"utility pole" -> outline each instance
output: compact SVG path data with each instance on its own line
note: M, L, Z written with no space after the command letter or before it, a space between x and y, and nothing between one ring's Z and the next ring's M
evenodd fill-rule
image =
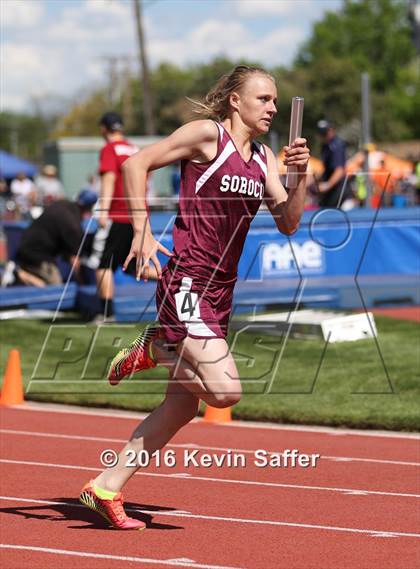
M104 60L108 66L108 97L109 103L112 107L116 104L119 94L120 85L119 84L119 75L118 70L119 56L101 56L100 59Z
M149 72L148 67L142 18L142 5L141 0L133 0L134 6L139 52L139 58L141 73L143 96L143 107L145 122L146 134L151 135L155 135L155 130L152 99L150 88Z
M371 141L370 124L371 119L370 114L370 88L369 73L365 72L361 74L361 83L362 105L362 143L365 148Z
M371 197L371 187L369 175L369 146L371 142L371 131L370 127L371 123L370 98L370 80L369 73L363 72L361 75L361 96L362 118L362 145L365 157L364 166L366 185L368 197L368 202L370 205Z
M124 123L126 130L128 131L132 128L133 122L133 108L132 99L131 76L131 72L130 61L132 57L128 56L123 59L124 64L123 73L123 81L122 104L122 111Z
M101 56L100 59L104 60L108 65L108 102L113 109L121 100L123 118L125 126L129 131L133 123L132 89L131 86L131 62L134 56L130 55L121 55L117 56Z

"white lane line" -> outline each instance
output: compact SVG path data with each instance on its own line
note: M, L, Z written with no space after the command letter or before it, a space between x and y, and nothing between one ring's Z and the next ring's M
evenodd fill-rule
M44 500L40 499L24 498L13 496L0 496L0 500L21 502L28 503L32 503L48 505L64 505L69 507L82 508L86 508L86 506L80 503L74 502ZM131 508L125 506L124 509L130 512L141 512L149 514L163 514L167 512L167 509L160 510L158 509L150 510L135 508ZM184 510L170 510L170 515L182 515L188 517L187 515L192 514L191 512Z
M415 433L375 430L367 430L350 429L305 425L292 425L272 423L235 420L225 424L218 425L218 427L236 428L247 428L264 430L268 429L273 430L327 434L337 436L345 435L368 437L377 437L420 440L420 435ZM86 407L36 402L30 401L21 406L14 406L13 411L25 411L48 412L85 415L124 419L144 419L149 413L134 412L119 410L110 411L99 409L93 409ZM202 423L203 419L197 418L192 421L193 424L198 423Z
M176 517L198 519L213 521L219 521L233 523L237 523L278 526L294 527L306 529L319 529L329 531L339 531L343 532L368 534L374 537L411 537L420 538L420 534L415 533L361 528L352 528L340 526L333 526L314 524L307 524L274 520L267 520L227 517L196 514L176 510L174 511L151 511L138 508L125 507L127 512L139 513L163 516L168 517ZM7 496L0 496L0 500L52 505L59 505L63 506L85 508L82 504L78 504L65 502L58 502L34 499L29 499Z
M324 491L341 493L347 495L373 495L388 496L410 498L420 498L419 494L389 492L352 488L344 488L302 485L242 480L199 476L185 476L186 473L170 473L166 474L138 471L134 475L168 478L191 481L199 481L253 486L279 488L319 491ZM51 468L55 468L92 471L101 472L103 468L88 467L79 465L71 465L52 463L6 459L0 459L0 463L13 464Z
M0 429L0 433L25 436L34 436L50 438L59 438L71 440L77 440L98 442L117 443L125 444L127 441L123 439L89 436L70 435L57 433L50 433L8 429ZM420 467L420 462L413 462L355 457L333 456L321 455L320 460L327 460L335 462L361 462L385 464L404 466L411 466ZM193 443L176 444L170 443L166 447L175 448L184 448L225 452L229 451L248 454L254 454L257 449L245 449L229 448L201 445ZM267 451L278 454L282 453L279 451Z
M163 565L178 567L188 567L198 569L240 569L238 568L216 565L203 564L182 560L184 559L172 559L168 560L162 559L156 559L128 556L123 556L90 552L50 548L24 545L10 544L5 544L1 543L0 547L4 549L23 550L60 555L64 555L89 558L134 562L146 564Z

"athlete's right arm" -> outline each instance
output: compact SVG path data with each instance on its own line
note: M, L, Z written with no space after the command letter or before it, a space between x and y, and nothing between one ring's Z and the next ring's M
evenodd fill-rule
M170 251L154 239L147 214L146 199L146 182L148 172L183 159L190 160L196 158L209 159L213 148L213 156L216 152L218 130L214 122L209 120L199 120L187 124L181 127L168 137L156 143L146 147L125 161L122 167L125 193L131 213L134 236L130 252L124 264L125 269L132 259L136 257L137 267L136 273L138 280L143 273L144 280L148 280L149 270L149 260L155 265L159 279L161 273L161 267L157 257L157 250L169 256L171 255Z

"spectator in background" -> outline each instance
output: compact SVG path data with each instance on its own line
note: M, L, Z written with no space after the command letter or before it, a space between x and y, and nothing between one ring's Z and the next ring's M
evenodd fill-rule
M174 196L178 197L180 192L181 178L181 166L179 161L172 165L171 182L172 187L173 195Z
M412 188L412 205L420 205L420 161L413 158L413 169L411 174L409 177L409 182Z
M317 129L322 141L321 155L324 168L322 178L318 186L319 194L318 200L320 207L340 208L346 210L350 209L355 206L354 202L352 198L350 185L346 183L345 164L346 166L346 153L345 142L337 136L333 124L326 120L320 120L317 124Z
M17 217L21 217L25 219L30 219L30 209L36 204L37 198L37 189L33 181L29 178L28 178L24 172L19 172L11 184L11 189L12 197L16 204L17 208Z
M0 219L4 219L6 210L7 208L7 202L10 198L10 195L6 180L4 178L0 178Z
M92 174L87 177L86 184L85 184L82 189L84 190L86 189L92 191L93 191L99 195L100 191L100 180L98 176L94 174Z
M38 201L39 205L46 207L54 201L64 198L64 189L62 183L57 177L57 168L53 165L45 165L40 176L35 180L38 191Z
M352 169L347 171L349 178L347 183L350 183L352 187L352 192L356 202L359 207L364 207L367 205L368 195L368 186L369 174L365 170L365 164L367 156L367 151L363 151L358 153L355 157Z
M395 173L390 171L386 166L385 158L382 158L379 162L378 166L371 171L372 190L372 194L370 206L375 209L381 206L392 206L392 195L396 188L398 177Z
M6 180L4 178L0 178L0 196L5 197L10 197L10 193L8 188Z
M41 216L34 221L23 233L16 255L16 262L9 262L2 279L2 286L8 286L16 284L43 287L47 285L58 285L62 283L62 277L57 265L56 258L61 256L72 264L77 274L79 269L79 260L77 256L83 237L82 222L84 218L91 216L93 206L97 200L97 195L89 191L81 191L75 203L68 200L58 200L46 208Z
M123 133L123 122L121 116L115 112L107 112L101 118L99 123L102 135L106 142L100 153L99 173L101 177L100 196L98 207L98 222L99 228L95 236L92 247L92 254L89 260L89 267L96 269L96 278L99 296L101 303L101 313L96 320L112 320L114 312L113 306L114 288L114 281L113 274L119 266L123 264L130 249L133 236L130 214L123 190L122 166L126 159L138 151L138 148L126 140ZM134 272L134 262L132 266Z

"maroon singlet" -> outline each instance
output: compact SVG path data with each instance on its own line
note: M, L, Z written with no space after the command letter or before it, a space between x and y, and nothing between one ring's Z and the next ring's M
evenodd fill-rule
M219 132L217 153L212 161L204 163L184 160L181 165L181 182L179 208L173 231L174 255L165 268L157 289L157 303L160 322L169 341L179 342L187 335L198 338L225 337L231 309L233 287L236 280L238 263L250 224L258 210L264 194L267 171L267 160L264 146L254 141L251 146L251 157L247 162L242 158L229 134L223 126L216 122Z

